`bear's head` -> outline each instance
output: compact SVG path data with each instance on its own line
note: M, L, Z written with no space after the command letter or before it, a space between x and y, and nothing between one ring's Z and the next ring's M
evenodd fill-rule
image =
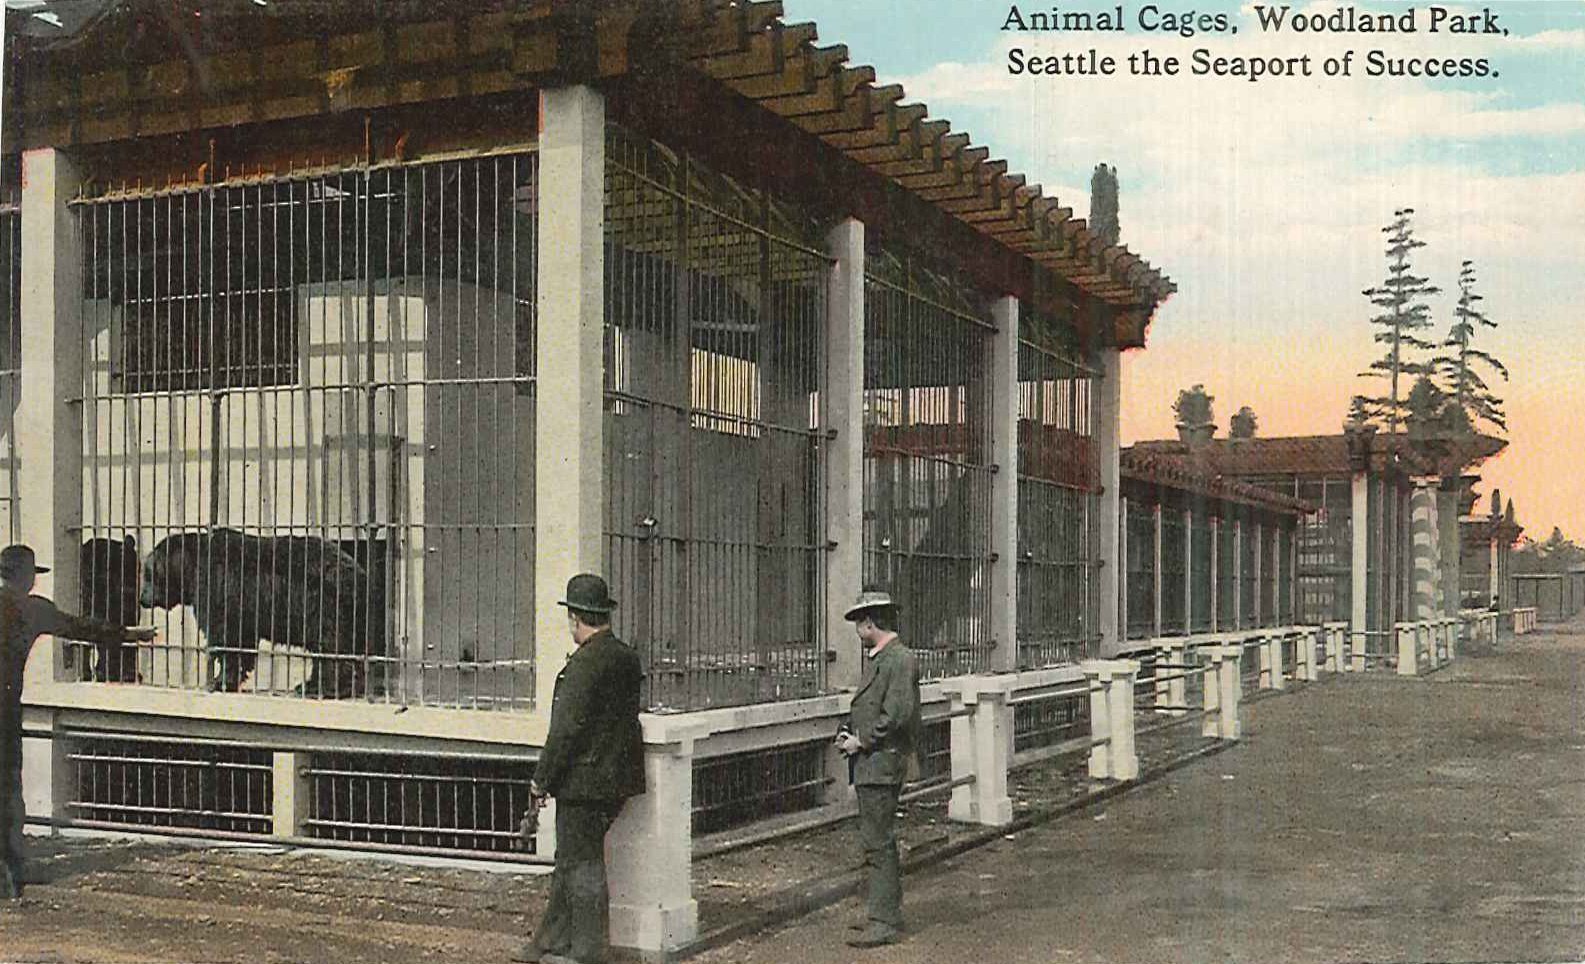
M191 603L190 588L195 581L192 569L198 558L196 540L202 537L192 532L167 536L156 545L144 563L139 601L144 609L169 608Z

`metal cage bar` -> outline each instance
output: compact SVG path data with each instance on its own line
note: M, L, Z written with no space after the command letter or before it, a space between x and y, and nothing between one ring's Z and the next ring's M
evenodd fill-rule
M1071 332L1072 325L1032 310L1020 316L1017 448L1018 467L1017 664L1022 670L1069 663L1093 656L1096 644L1092 583L1094 564L1089 528L1098 482L1097 452L1093 432L1094 371L1070 358L1071 351L1050 347L1051 332Z
M889 249L877 240L865 258L863 573L865 584L887 587L901 604L904 636L918 655L925 679L988 670L992 645L990 625L992 395L994 374L990 364L994 331L987 299L962 279Z
M139 554L145 552L160 636L131 653L82 648L82 677L163 686L488 709L527 706L533 700L533 602L534 326L537 155L520 153L375 167L359 166L81 200L72 203L83 256L84 566L85 608L127 623L142 618L133 597Z
M653 708L694 709L814 695L825 687L823 435L816 395L825 367L826 278L832 261L819 252L816 227L806 215L762 191L748 188L683 154L614 126L608 133L605 196L605 537L608 571L619 598L633 601L616 612L617 632L637 646L647 665L645 704Z

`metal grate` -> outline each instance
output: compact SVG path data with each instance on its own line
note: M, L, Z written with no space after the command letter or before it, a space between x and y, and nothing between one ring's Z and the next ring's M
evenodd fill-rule
M534 692L532 640L519 631L533 613L534 320L536 155L522 152L462 160L316 171L86 199L73 204L84 258L84 540L126 541L162 562L151 585L162 634L138 654L137 675L145 684L321 697L357 695L397 702L484 708L527 706ZM114 595L119 571L88 569L83 584Z
M1277 531L1277 554L1281 562L1280 575L1276 583L1277 600L1276 611L1278 625L1292 625L1294 621L1294 603L1296 579L1295 558L1295 529L1284 527Z
M1310 625L1349 619L1351 610L1352 528L1352 494L1348 480L1321 479L1292 482L1292 493L1318 506L1317 511L1300 519L1297 539L1298 621Z
M273 789L272 753L265 750L183 742L179 740L129 735L125 736L72 738L67 755L76 771L75 796L69 805L74 818L123 825L129 828L166 827L201 829L268 836L272 827Z
M617 611L617 632L636 646L647 662L647 706L690 709L815 695L824 686L824 544L820 480L823 454L816 392L824 376L827 259L810 219L776 199L708 169L693 158L615 128L609 131L606 183L605 535L608 567L618 598L633 601Z
M1123 534L1126 541L1126 584L1127 638L1132 639L1144 639L1154 635L1156 626L1156 547L1157 505L1136 497L1127 499L1126 520Z
M1080 693L1018 703L1013 706L1013 747L1015 753L1053 745L1088 735L1091 729L1089 693Z
M1224 514L1218 519L1216 577L1216 608L1218 629L1225 631L1238 627L1238 611L1237 607L1239 584L1239 558L1236 534L1238 520L1232 514Z
M1277 566L1280 548L1277 529L1269 523L1262 525L1258 531L1256 547L1261 561L1259 572L1260 594L1259 625L1264 626L1274 626L1278 622L1277 599Z
M1252 629L1258 625L1259 587L1256 577L1256 561L1258 557L1259 526L1252 517L1246 516L1242 519L1237 557L1239 562L1239 627Z
M919 784L928 784L951 778L951 720L925 722L921 728L918 753L920 762L920 775Z
M1093 564L1089 529L1098 478L1092 416L1094 371L1030 338L1065 328L1055 320L1035 315L1021 318L1022 337L1019 344L1018 427L1018 667L1027 669L1073 662L1093 655L1095 644L1092 585Z
M692 831L696 835L734 828L773 816L810 809L823 802L832 779L826 772L826 759L831 744L828 738L806 742L695 760L693 771Z
M14 414L19 401L21 358L21 264L22 258L20 206L14 203L0 204L0 275L5 289L0 295L0 530L8 544L20 541L18 482L20 455L14 428Z
M496 853L521 850L517 824L529 805L533 765L515 761L469 760L349 753L315 755L314 764L302 771L309 779L309 814L302 822L308 837L448 851Z
M1180 505L1168 500L1162 507L1160 516L1161 560L1160 584L1161 588L1161 633L1165 635L1185 634L1189 632L1187 607L1188 545L1189 528Z
M1211 516L1204 503L1195 506L1188 534L1191 543L1190 562L1190 595L1192 632L1210 632L1212 624L1212 581L1214 577L1212 547L1214 535Z
M866 251L864 397L865 409L863 567L865 584L887 587L901 604L904 636L919 658L924 679L988 670L994 640L990 637L991 401L993 386L989 361L994 330L984 298L962 280L879 246Z

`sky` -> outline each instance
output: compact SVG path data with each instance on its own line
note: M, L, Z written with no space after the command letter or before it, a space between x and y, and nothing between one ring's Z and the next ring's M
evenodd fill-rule
M1213 397L1221 432L1240 405L1254 408L1262 436L1337 433L1354 393L1384 394L1381 382L1357 377L1379 354L1368 320L1376 311L1361 292L1386 278L1384 228L1398 207L1415 209L1415 270L1443 290L1427 300L1438 340L1453 323L1461 261L1474 261L1484 311L1499 327L1481 330L1476 343L1507 364L1511 381L1494 380L1508 413L1508 450L1479 469L1483 502L1494 486L1511 498L1527 534L1544 539L1554 526L1585 542L1585 324L1585 2L1504 0L1486 5L1281 3L1263 6L1326 17L1352 5L1358 14L1414 12L1414 34L1262 31L1253 3L1122 3L1124 31L1004 31L1012 6L1021 14L1117 11L1115 2L1013 4L988 0L784 0L786 22L816 22L821 44L846 43L852 64L874 65L878 83L902 83L908 102L921 102L1083 217L1089 212L1089 175L1099 161L1119 169L1122 242L1173 278L1180 290L1156 312L1145 349L1124 355L1123 442L1174 436L1171 402L1179 388L1202 382ZM1310 57L1312 77L1193 77L1195 50L1210 58ZM1031 57L1095 51L1118 62L1115 76L1013 75L1008 71L1012 47ZM1458 78L1366 76L1372 50L1392 59L1486 59L1489 76ZM1145 30L1139 20L1189 12L1226 15L1227 30L1180 34ZM1126 58L1142 51L1180 58L1180 76L1131 76ZM1494 13L1499 34L1448 32L1457 21L1485 26L1484 10ZM1325 76L1325 59L1353 51L1350 76ZM1448 14L1431 33L1433 7Z

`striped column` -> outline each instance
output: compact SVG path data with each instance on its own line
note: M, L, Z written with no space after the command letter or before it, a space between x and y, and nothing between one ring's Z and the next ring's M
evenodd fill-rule
M1417 483L1410 498L1414 605L1412 611L1414 620L1441 619L1443 606L1443 592L1440 553L1441 543L1438 519L1437 491L1434 483Z

